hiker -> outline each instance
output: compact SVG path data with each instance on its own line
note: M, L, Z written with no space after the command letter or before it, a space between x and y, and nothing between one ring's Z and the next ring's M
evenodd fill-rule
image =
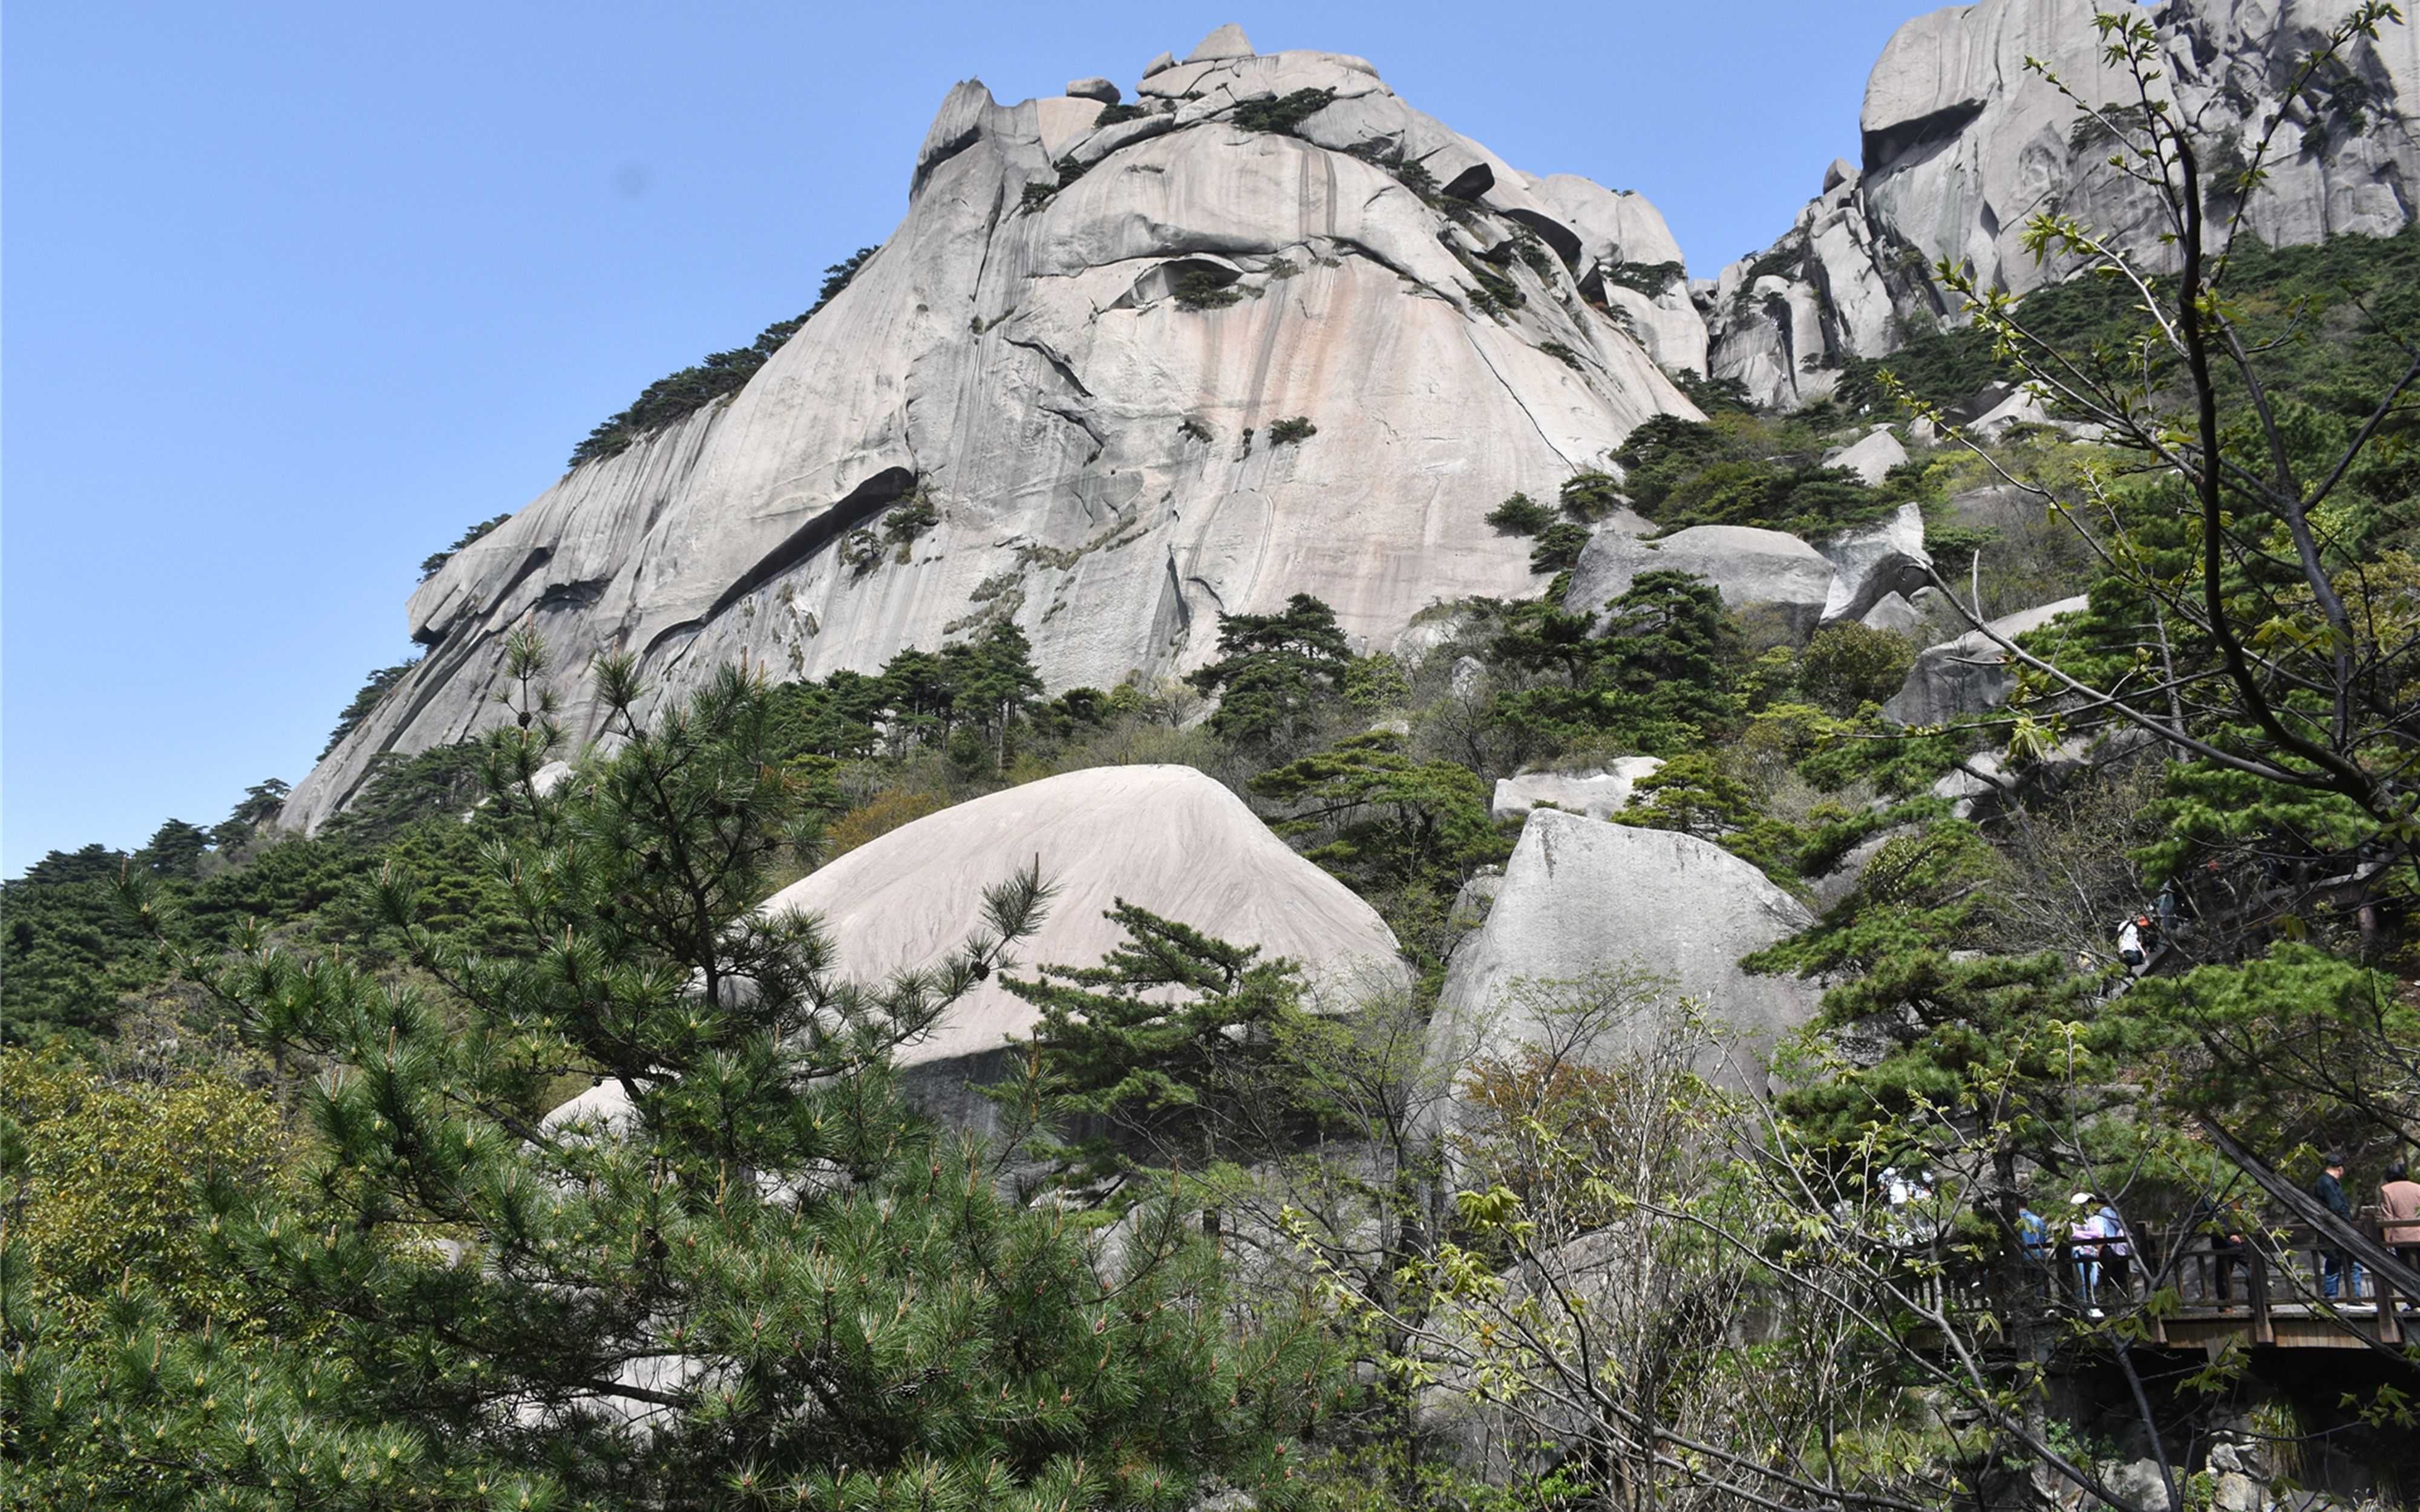
M2127 1227L2114 1204L2104 1200L2095 1215L2096 1227L2104 1242L2101 1246L2102 1278L2115 1278L2122 1296L2131 1296L2132 1287L2131 1256Z
M2122 963L2131 969L2140 969L2147 958L2142 927L2149 923L2148 918L2130 918L2121 927L2118 935L2118 952Z
M2031 1285L2036 1304L2047 1304L2050 1300L2050 1272L2047 1264L2050 1254L2049 1229L2045 1219L2027 1204L2021 1205L2016 1230L2020 1246L2033 1279Z
M2358 1262L2350 1263L2344 1251L2323 1241L2320 1248L2322 1294L2325 1299L2337 1300L2341 1288L2347 1300L2359 1296L2363 1288L2363 1272ZM2341 1182L2348 1161L2341 1150L2329 1152L2324 1158L2322 1174L2314 1184L2311 1194L2335 1215L2350 1224L2354 1216ZM2350 1273L2350 1288L2344 1288L2348 1268Z
M2383 1242L2405 1265L2420 1270L2420 1182L2411 1180L2407 1165L2398 1160L2388 1166L2385 1180L2379 1190Z
M2098 1214L2092 1211L2093 1195L2080 1190L2071 1196L2069 1236L2080 1299L2092 1318L2102 1316L2095 1294L2100 1275L2101 1240L2102 1236Z

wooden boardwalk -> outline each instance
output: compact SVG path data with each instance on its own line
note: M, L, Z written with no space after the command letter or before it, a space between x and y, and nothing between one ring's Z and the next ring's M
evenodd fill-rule
M2236 1342L2257 1348L2372 1349L2378 1346L2420 1350L2420 1298L2398 1292L2369 1267L2358 1267L2350 1256L2341 1262L2336 1298L2323 1295L2330 1244L2307 1225L2257 1228L2239 1246L2202 1234L2131 1236L2126 1258L2105 1257L2089 1296L2081 1281L2093 1245L2061 1241L2042 1261L2041 1294L2049 1312L2074 1316L2097 1305L2104 1316L2139 1319L2152 1344L2216 1352Z

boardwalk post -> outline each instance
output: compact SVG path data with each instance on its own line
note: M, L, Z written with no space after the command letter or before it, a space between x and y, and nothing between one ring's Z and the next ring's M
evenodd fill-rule
M2248 1299L2251 1310L2251 1339L2255 1345L2273 1345L2275 1341L2270 1312L2269 1281L2266 1254L2259 1243L2247 1242L2245 1248ZM2248 1230L2246 1237L2249 1242L2253 1237Z

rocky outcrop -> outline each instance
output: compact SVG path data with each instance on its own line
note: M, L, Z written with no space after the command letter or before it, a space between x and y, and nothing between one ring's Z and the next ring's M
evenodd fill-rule
M2017 681L1999 647L1981 631L1971 631L1954 640L1920 651L1900 691L1881 708L1884 717L1905 726L1938 724L1994 708L2013 692ZM2089 595L2080 595L1990 621L1989 628L2009 639L2043 626L2061 614L2086 609Z
M1675 995L1694 997L1752 1047L1761 1047L1812 1020L1821 989L1797 978L1750 976L1738 960L1811 924L1812 916L1754 867L1713 843L1674 831L1626 826L1540 809L1527 822L1482 926L1454 950L1431 1031L1431 1058L1509 1053L1544 1032L1532 1019L1534 995L1520 984L1574 981L1603 972L1633 972L1659 980ZM1598 1048L1618 1053L1618 1038Z
M1652 756L1618 757L1596 767L1576 771L1525 772L1497 780L1493 794L1490 816L1499 821L1522 817L1542 806L1604 819L1628 806L1637 781L1657 772L1665 763Z
M2125 101L2102 61L2091 0L1984 0L1916 17L1894 34L1870 75L1861 115L1860 162L1833 163L1819 194L1772 246L1699 286L1714 376L1739 378L1761 402L1797 405L1831 393L1844 357L1882 355L1897 347L1908 324L1956 316L1957 301L1933 282L1935 262L1969 263L1982 284L2023 295L2069 270L2057 257L2039 262L2021 243L2029 218L2054 207L2102 228L2155 268L2170 256L2149 193L2107 164L2112 151L2050 82L2025 66L2033 56L2094 104ZM2329 77L2288 113L2268 162L2271 177L2245 210L2249 230L2270 244L2312 242L2340 233L2390 235L2409 224L2420 183L2420 33L2388 24L2376 43L2357 42L2349 72ZM2351 0L2169 0L2150 12L2166 54L2163 88L2199 127L2214 156L2258 136L2301 58Z
M1565 594L1565 606L1573 613L1599 614L1642 573L1670 569L1703 578L1721 591L1726 606L1737 610L1763 606L1778 613L1792 635L1802 639L1816 627L1829 600L1837 570L1814 546L1786 532L1740 526L1695 526L1652 541L1611 527L1598 532L1582 553Z
M504 636L534 625L567 671L604 651L628 652L664 697L739 657L783 677L874 669L909 645L931 649L1001 619L1022 626L1053 689L1186 671L1213 655L1219 612L1271 609L1297 591L1320 595L1362 643L1384 646L1429 604L1533 592L1526 541L1493 531L1482 517L1514 490L1544 498L1655 412L1695 413L1642 345L1686 354L1690 339L1600 309L1580 285L1606 265L1679 260L1668 230L1643 200L1565 177L1533 178L1401 100L1363 58L1306 51L1256 57L1239 30L1226 28L1140 82L1144 116L1102 126L1100 92L1002 105L973 80L951 91L914 159L908 215L878 254L740 390L618 454L577 468L509 521L456 554L411 597L408 627L427 656L293 794L284 822L312 827L349 798L378 755L458 740L493 718ZM1307 90L1332 92L1326 105L1288 131L1255 130L1238 112ZM595 734L599 711L569 675L563 712L575 743ZM1299 445L1267 445L1270 423L1300 415L1319 428Z
M1379 915L1342 884L1289 848L1233 793L1190 766L1138 765L1084 769L997 793L934 813L849 851L769 900L767 908L819 914L830 927L841 975L869 980L925 965L961 943L980 915L983 889L1032 864L1061 887L1038 933L1016 947L1007 974L1030 978L1036 964L1093 966L1125 936L1104 915L1119 899L1303 967L1315 991L1333 999L1404 981L1395 940ZM1037 1015L995 977L954 1004L931 1034L900 1055L914 1092L937 1113L983 1127L988 1105L966 1093L966 1084L997 1074L1005 1042L1032 1031Z
M1825 541L1819 549L1836 571L1820 615L1823 623L1863 619L1885 598L1896 595L1904 599L1927 585L1931 560L1925 548L1925 528L1921 506L1911 501L1873 525L1845 532Z

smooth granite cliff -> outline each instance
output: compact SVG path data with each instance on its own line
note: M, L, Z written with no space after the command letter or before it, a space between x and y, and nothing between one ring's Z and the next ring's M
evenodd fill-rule
M1211 657L1219 612L1273 609L1296 592L1320 595L1355 637L1382 648L1424 607L1470 595L1534 593L1528 541L1488 528L1482 516L1516 489L1547 497L1652 413L1696 413L1657 363L1703 365L1703 327L1679 287L1653 298L1606 281L1606 269L1680 262L1670 233L1647 202L1567 175L1534 179L1401 100L1361 58L1307 51L1260 57L1228 26L1178 64L1162 59L1109 125L1106 80L1078 80L1067 97L1001 105L972 80L951 91L914 160L907 218L853 280L739 391L615 455L579 467L502 526L458 553L411 597L409 629L427 656L294 792L285 822L314 826L349 799L379 755L458 740L491 720L506 634L534 625L569 673L597 652L628 651L668 694L740 657L783 677L874 670L905 647L934 649L1002 618L1022 626L1053 689L1184 671ZM575 675L561 677L572 737L591 736L597 714ZM933 522L903 545L901 525L930 509Z
M1981 283L2021 295L2062 276L2060 261L2039 262L2021 244L2027 222L2040 211L2059 208L2106 231L2154 268L2166 265L2150 193L2108 164L2113 146L2027 59L2038 59L2086 100L2123 105L2132 87L2107 70L2093 17L2106 0L1985 0L1916 17L1895 33L1869 78L1861 115L1860 161L1836 161L1792 227L1770 246L1694 286L1710 329L1712 373L1741 379L1759 402L1794 406L1830 393L1844 357L1886 355L1913 326L1958 315L1958 299L1938 287L1931 270L1941 258L1969 264ZM2269 245L2309 243L2335 234L2393 235L2410 223L2420 187L2420 30L2390 23L2376 41L2357 41L2344 69L2322 69L2279 125L2268 162L2270 177L2245 208L2246 227ZM2160 92L2195 122L2216 165L2257 141L2313 45L2353 8L2354 0L2169 0L2148 9L2167 58Z

